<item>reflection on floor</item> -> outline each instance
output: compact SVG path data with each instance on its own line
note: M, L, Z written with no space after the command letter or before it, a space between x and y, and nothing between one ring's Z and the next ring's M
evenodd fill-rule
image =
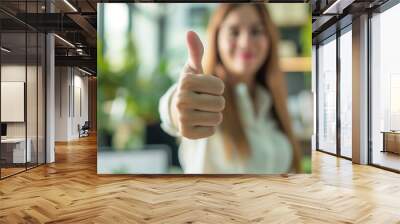
M3 163L3 166L6 166L1 168L1 178L4 178L11 175L16 174L18 173L26 170L26 166L28 170L29 169L37 166L37 164L35 163L27 163L25 168L25 164L20 164L16 165L14 164L4 165Z
M400 175L395 173L369 166L352 164L350 161L319 152L312 151L312 174L282 176L276 175L189 175L185 176L169 175L96 175L96 141L95 137L88 137L78 141L56 146L56 163L45 165L0 181L0 223L162 223L343 223L400 223L400 200L393 200L400 197Z
M375 150L373 154L373 164L375 164L393 169L398 170L400 171L400 155L398 154L393 153L389 152L382 152L378 150Z
M16 173L20 172L25 170L25 166L24 168L1 168L1 178L3 178Z

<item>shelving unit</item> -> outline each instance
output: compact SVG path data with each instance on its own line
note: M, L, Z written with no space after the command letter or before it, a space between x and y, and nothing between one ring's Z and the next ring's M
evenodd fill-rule
M288 58L281 58L280 60L280 64L283 72L287 73L290 72L296 73L300 74L305 73L305 75L309 74L311 71L311 57L292 57Z

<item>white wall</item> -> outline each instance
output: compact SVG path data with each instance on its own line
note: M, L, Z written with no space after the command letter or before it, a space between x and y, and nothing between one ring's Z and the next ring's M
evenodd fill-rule
M72 114L70 136L72 136L72 138L77 138L79 137L78 128L78 124L83 125L85 121L88 121L88 77L86 76L84 77L80 75L84 74L75 69L74 72L74 83L73 81L74 90L72 98L75 101L70 104L75 106L71 108ZM79 72L77 76L77 71Z
M56 67L56 78L55 109L56 128L55 139L57 141L67 141L79 138L78 128L78 124L83 125L88 119L88 78L81 72L78 69L70 67ZM81 114L79 108L80 104L81 106Z
M70 83L68 73L68 67L56 67L55 70L55 141L68 141L68 127L67 123L69 114L68 113L68 102L69 98L68 93L68 87Z

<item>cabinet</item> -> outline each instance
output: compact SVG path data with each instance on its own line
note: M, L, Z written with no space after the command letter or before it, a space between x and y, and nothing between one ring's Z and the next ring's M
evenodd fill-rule
M400 132L382 132L383 134L383 152L390 152L400 154Z

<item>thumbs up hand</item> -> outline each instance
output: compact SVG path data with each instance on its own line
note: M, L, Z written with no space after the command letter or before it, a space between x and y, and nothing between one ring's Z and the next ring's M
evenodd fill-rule
M225 106L225 100L222 95L224 91L224 84L222 80L212 75L204 75L201 63L204 50L203 45L198 36L194 31L188 31L186 37L186 42L188 50L188 60L181 73L176 91L173 96L170 109L173 121L182 136L191 139L196 139L208 137L214 134L218 125L222 122L222 112Z

